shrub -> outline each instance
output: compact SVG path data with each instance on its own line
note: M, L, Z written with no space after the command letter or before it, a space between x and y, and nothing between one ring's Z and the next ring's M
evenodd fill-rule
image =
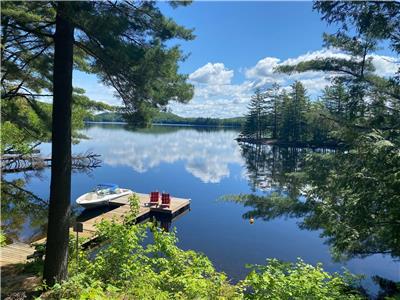
M346 273L342 276L336 273L332 274L325 272L320 263L315 267L305 263L300 259L295 263L287 263L281 262L275 259L268 259L266 265L259 265L251 266L252 270L243 281L238 284L243 288L245 299L324 299L328 300L345 299L363 299L359 292L353 288L356 284L359 277Z
M91 254L82 252L79 255L79 266L76 265L74 257L71 257L69 280L55 286L47 293L43 297L51 299L55 298L78 299L214 299L233 299L239 297L238 288L229 284L225 274L217 272L207 257L193 251L186 251L179 249L176 245L177 240L175 233L167 233L151 225L142 225L132 226L122 225L112 222L103 222L98 225L98 236L108 241L98 252L92 260L88 259ZM147 236L148 231L152 233L153 243L145 245L144 240Z

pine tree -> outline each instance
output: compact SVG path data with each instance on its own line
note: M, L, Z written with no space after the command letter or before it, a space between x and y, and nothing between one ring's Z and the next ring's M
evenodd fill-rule
M306 114L309 108L309 100L306 95L306 91L304 87L300 82L297 81L291 85L291 90L288 94L287 92L281 94L282 104L281 112L282 116L282 121L280 129L279 139L289 142L301 142L307 140L307 123Z
M271 130L271 136L274 140L278 138L278 133L279 123L281 120L281 93L279 84L275 83L271 87L266 90L265 95L264 105L267 115L267 120L268 124L265 126Z
M242 133L243 135L252 137L259 141L264 135L266 129L267 121L266 123L267 113L266 108L264 100L265 100L265 94L262 93L260 89L257 89L254 94L251 98L248 108L248 112Z
M306 95L306 91L303 85L297 80L292 86L292 90L290 94L291 98L292 106L293 120L292 118L293 133L292 140L298 142L307 140L306 136L307 126L307 121L305 115L308 108L308 103L309 101Z
M282 141L288 142L292 140L292 125L293 121L292 120L293 116L291 99L287 92L285 90L281 93L280 97L281 101L280 111L281 117L281 121L279 125L278 135L278 139Z
M343 83L338 83L331 86L325 87L323 92L322 101L329 112L333 115L339 117L345 117L344 111L348 111L346 107L348 102L349 102L348 95L346 92L345 87Z
M9 102L23 96L32 101L45 95L53 97L52 126L52 161L48 229L44 278L50 286L56 281L65 279L67 272L71 182L71 121L72 99L72 74L73 68L96 74L103 83L114 88L123 101L129 113L140 114L142 108L152 107L157 109L165 107L171 99L182 102L188 101L193 96L193 87L186 83L187 76L178 74L178 61L183 57L178 47L167 47L166 42L174 38L189 40L193 38L191 31L181 27L161 13L155 2L107 1L49 2L2 2L2 72L2 98ZM171 2L175 6L187 3Z

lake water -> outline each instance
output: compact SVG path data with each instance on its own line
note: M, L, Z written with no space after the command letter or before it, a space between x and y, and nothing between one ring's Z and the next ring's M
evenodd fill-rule
M176 227L180 248L200 251L209 257L219 271L224 271L234 281L242 279L247 272L244 264L263 264L267 258L276 258L286 261L295 261L299 256L308 263L314 264L321 262L327 271L340 271L343 265L355 274L377 275L394 280L400 281L400 266L389 256L375 255L362 259L353 259L344 263L336 263L332 260L328 246L318 231L300 230L297 224L300 220L292 218L278 218L271 221L255 220L254 224L250 224L249 220L242 217L249 209L238 203L222 201L220 197L227 194L251 193L253 188L258 193L264 192L254 187L240 147L235 140L238 134L237 130L185 127L187 128L158 126L144 130L129 131L122 125L89 125L82 133L90 138L73 146L73 153L82 153L90 151L101 155L102 166L88 173L74 173L72 180L72 201L89 190L98 183L112 182L139 192L146 193L156 190L169 192L173 196L191 198L191 209L188 213L173 221L172 227ZM48 198L50 173L48 169L25 178L27 182L24 188L45 199ZM12 226L16 237L21 240L26 240L41 231L41 221L28 222L29 214ZM43 145L42 152L45 156L50 153L50 145ZM5 180L19 178L20 174L6 175ZM371 281L367 280L366 285L371 288Z

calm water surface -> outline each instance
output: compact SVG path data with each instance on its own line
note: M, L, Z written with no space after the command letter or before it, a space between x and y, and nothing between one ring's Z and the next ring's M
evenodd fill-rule
M388 256L375 255L362 259L353 259L345 263L336 263L332 260L328 245L324 244L324 239L319 237L320 232L299 229L297 223L301 220L290 218L281 218L266 222L258 219L252 224L241 216L250 209L240 204L218 200L222 196L228 194L251 193L252 189L245 161L238 143L234 140L239 133L234 130L185 128L156 126L150 129L133 131L126 130L123 125L90 125L82 133L89 137L73 147L74 154L90 151L101 155L102 166L89 173L74 173L72 180L72 198L74 203L77 197L91 189L97 183L112 182L139 192L147 193L154 190L166 191L177 197L192 198L191 211L174 221L172 226L177 228L180 248L191 249L202 252L212 260L217 269L226 273L235 281L244 277L247 272L245 264L263 264L266 258L276 258L287 261L294 261L299 257L311 264L322 262L327 271L340 271L343 266L347 267L351 272L364 274L368 276L377 275L394 280L400 280L400 265ZM47 200L50 175L49 170L45 170L27 179L26 188ZM25 221L16 235L21 240L25 240L40 231L40 227ZM42 154L50 154L50 145L43 145ZM8 181L21 175L6 175ZM366 285L371 289L371 281L367 280Z

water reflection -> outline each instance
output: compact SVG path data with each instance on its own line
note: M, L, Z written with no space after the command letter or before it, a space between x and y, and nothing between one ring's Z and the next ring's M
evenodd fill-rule
M9 240L17 240L26 227L29 227L30 235L29 241L40 235L44 231L46 230L46 221L47 216L48 202L33 193L26 187L33 176L40 176L40 173L36 172L34 174L26 175L16 179L6 179L3 175L1 179L1 207L2 229Z
M135 172L144 173L164 163L170 164L182 161L187 172L198 178L205 183L217 183L230 175L229 164L236 164L243 165L243 160L235 140L238 132L231 130L214 130L208 129L198 130L156 126L149 130L139 130L129 131L120 127L110 127L114 130L105 131L101 126L88 127L85 135L92 137L87 143L89 147L100 153L105 164L112 166L130 166ZM108 144L113 143L113 148Z
M375 254L389 254L395 258L400 256L400 242L397 237L400 230L398 206L386 199L366 198L375 187L364 186L362 191L357 190L352 182L343 182L342 177L348 173L346 156L339 152L325 150L328 155L311 155L311 150L291 149L257 145L241 144L242 153L245 159L247 171L253 191L258 187L264 188L265 194L261 195L255 193L232 198L250 208L243 216L245 219L258 218L267 221L282 217L300 218L299 227L303 229L320 231L322 236L331 247L332 253L336 259L346 259L354 257L363 257ZM332 182L332 171L336 177L337 182ZM360 192L366 197L357 199ZM368 162L357 162L366 166ZM334 163L334 167L329 165L330 161Z
M282 192L286 191L295 198L299 193L299 187L292 182L286 174L300 170L304 162L304 160L307 150L299 148L283 148L267 145L258 145L247 143L240 143L241 152L246 164L247 176L251 187L253 191L259 190L269 191L273 190Z
M1 228L7 238L7 242L18 241L29 243L43 237L47 230L48 204L49 183L46 175L49 173L50 168L41 166L38 170L29 169L22 171L9 173L5 172L1 175ZM72 168L72 175L77 174L81 174L85 176L91 176L94 169L99 168L101 161L90 153L82 155L75 155ZM44 197L32 190L31 181L38 181L46 184L41 186L42 194L47 195ZM72 205L71 210L71 225L79 209L76 205Z

